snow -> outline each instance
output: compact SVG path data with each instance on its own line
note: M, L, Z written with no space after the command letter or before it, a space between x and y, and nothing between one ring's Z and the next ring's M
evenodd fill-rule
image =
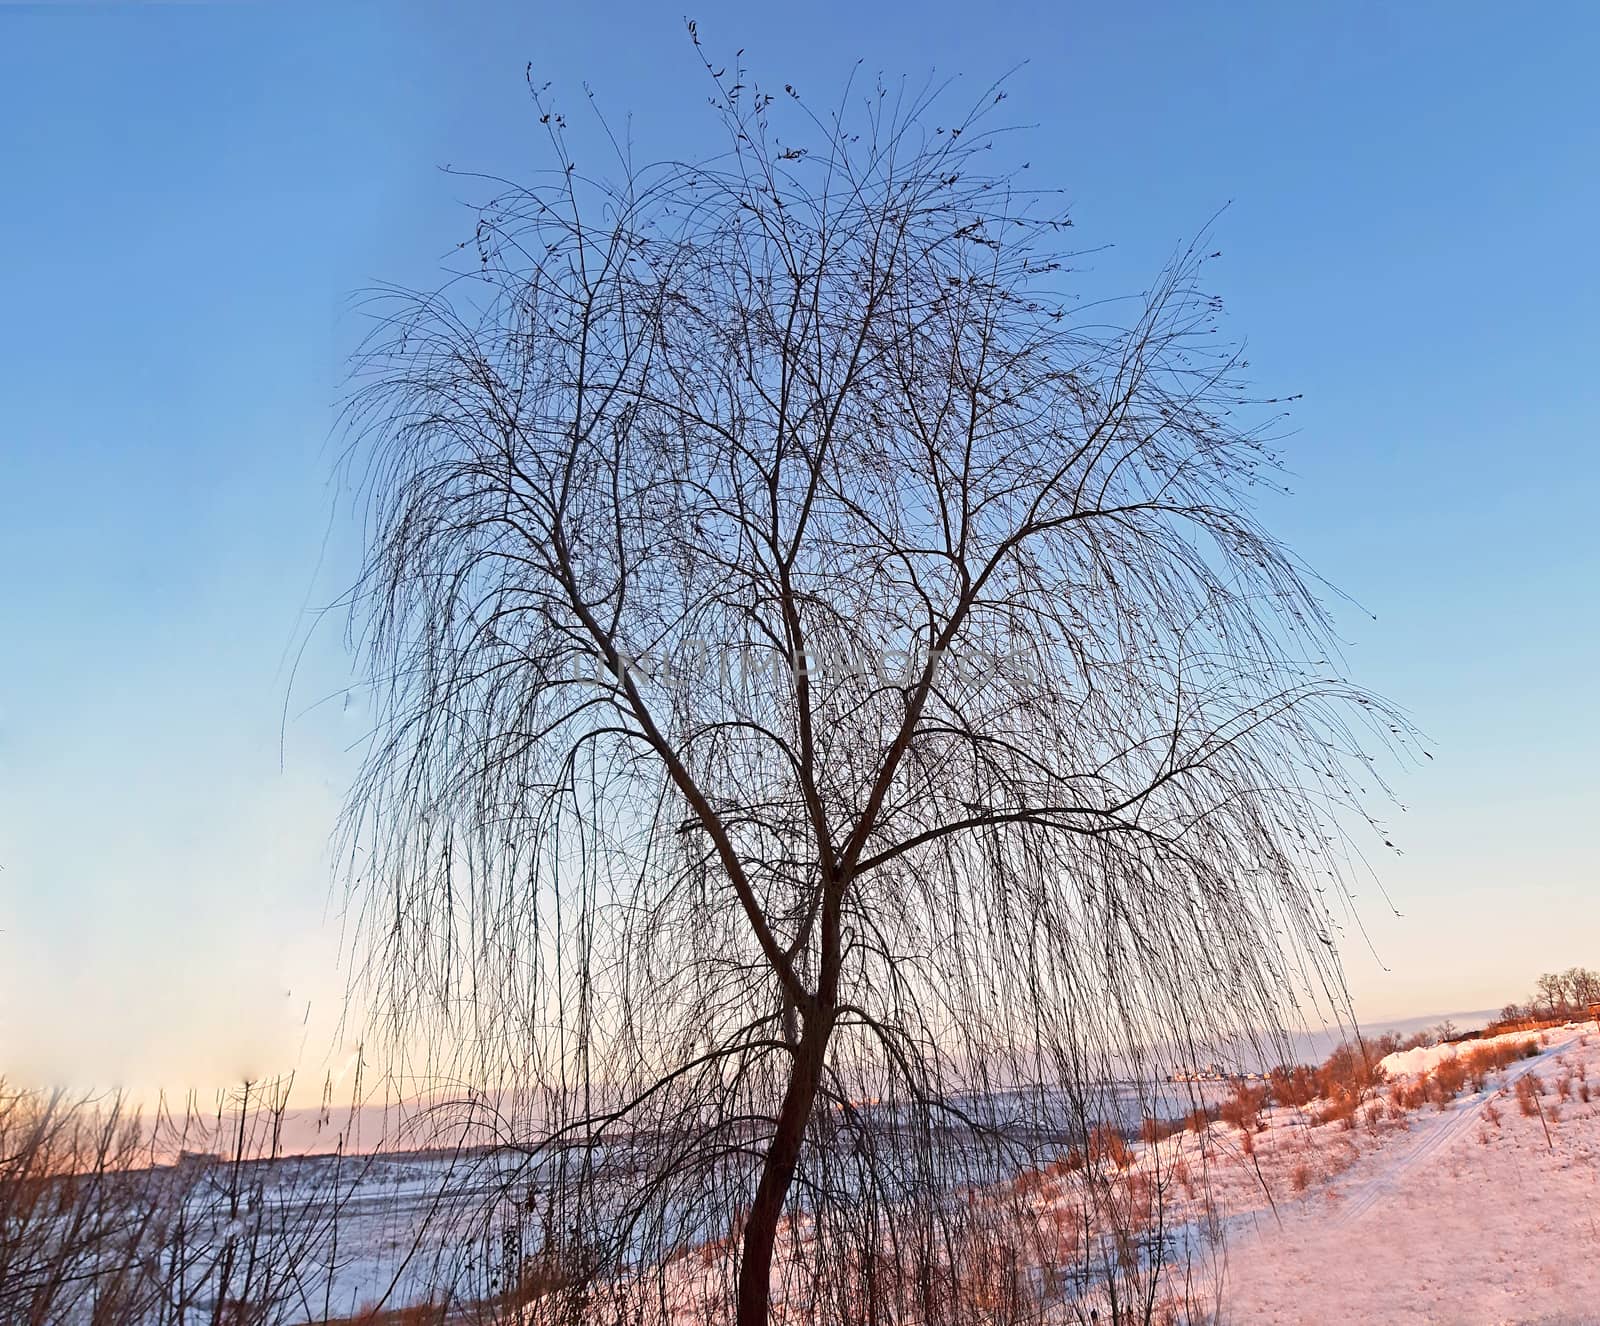
M1483 1042L1419 1048L1384 1059L1388 1082L1346 1119L1325 1117L1326 1103L1267 1109L1253 1132L1220 1123L1135 1147L1126 1178L1164 1175L1171 1196L1165 1226L1201 1274L1221 1280L1222 1326L1364 1322L1493 1324L1600 1322L1600 1037L1589 1023L1544 1033L1537 1057L1518 1060L1444 1104L1403 1109L1398 1095L1421 1074ZM395 1307L464 1271L454 1260L473 1243L472 1196L487 1192L492 1175L438 1154L372 1158L344 1206L331 1301L345 1309L385 1297ZM712 1245L674 1267L687 1321L725 1282L724 1245ZM1070 1184L1040 1174L1027 1199L1035 1212L1066 1211L1076 1199ZM421 1258L409 1258L416 1230L441 1190L462 1203L456 1215L434 1226ZM1544 1090L1531 1114L1520 1109L1516 1083L1526 1076ZM293 1184L297 1161L279 1162L285 1185ZM1498 1039L1524 1043L1538 1034L1526 1032Z
M1519 1044L1530 1039L1530 1032L1521 1031L1488 1038L1474 1038L1458 1042L1419 1047L1389 1054L1379 1061L1379 1065L1390 1079L1433 1071L1439 1064L1482 1045L1507 1043Z
M1314 1323L1360 1321L1415 1323L1593 1322L1600 1316L1600 1092L1587 1104L1577 1097L1581 1081L1569 1077L1570 1100L1559 1100L1558 1081L1581 1072L1600 1089L1600 1040L1591 1029L1556 1031L1540 1057L1512 1064L1483 1095L1466 1094L1443 1109L1425 1105L1393 1129L1344 1135L1356 1152L1334 1180L1278 1207L1277 1217L1258 1211L1238 1221L1228 1252L1225 1323ZM1519 1111L1511 1083L1526 1072L1545 1084L1544 1123ZM1428 1058L1413 1050L1396 1072L1418 1072Z
M1168 1228L1221 1282L1219 1326L1320 1326L1356 1322L1498 1326L1503 1323L1592 1323L1600 1320L1600 1040L1592 1024L1547 1032L1540 1053L1492 1073L1482 1093L1469 1086L1454 1100L1403 1110L1395 1093L1411 1076L1481 1042L1407 1053L1392 1070L1397 1081L1380 1089L1347 1120L1321 1119L1316 1107L1267 1109L1261 1130L1248 1134L1219 1123L1139 1147L1128 1175L1184 1172L1198 1181L1173 1187ZM1515 1084L1527 1076L1545 1091L1534 1115L1519 1109ZM1036 1210L1072 1202L1071 1188L1045 1183ZM1078 1320L1065 1308L1058 1319Z
M1497 1326L1501 1323L1579 1323L1600 1321L1600 1040L1592 1025L1550 1031L1537 1057L1516 1060L1489 1078L1485 1090L1406 1111L1395 1097L1405 1081L1479 1042L1405 1052L1391 1067L1391 1079L1346 1120L1326 1119L1317 1108L1276 1107L1262 1112L1263 1128L1249 1134L1220 1123L1137 1147L1126 1178L1164 1173L1172 1193L1167 1229L1199 1274L1220 1280L1221 1326L1318 1326L1356 1322ZM714 1320L723 1247L679 1263L682 1322ZM1035 1211L1065 1210L1076 1199L1069 1184L1039 1183ZM1525 1075L1544 1087L1537 1115L1522 1114L1514 1088ZM1068 1304L1044 1320L1078 1321ZM1196 1181L1170 1182L1180 1172Z

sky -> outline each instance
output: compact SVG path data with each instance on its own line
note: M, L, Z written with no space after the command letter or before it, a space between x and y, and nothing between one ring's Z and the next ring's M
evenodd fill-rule
M308 1080L348 1070L351 1035L340 1031L348 912L328 848L363 726L339 614L324 612L355 573L359 531L335 483L337 402L362 324L354 296L377 281L425 284L471 227L483 190L445 167L516 177L547 164L523 78L527 66L570 108L576 155L600 151L581 85L631 130L639 158L700 156L718 146L705 85L676 6L199 4L0 4L0 1004L0 1074L23 1080L202 1088L297 1067ZM1086 259L1086 289L1134 291L1219 210L1210 280L1266 394L1303 393L1284 443L1292 494L1264 506L1268 524L1354 603L1338 615L1351 675L1409 711L1436 758L1396 772L1395 852L1372 858L1384 891L1364 884L1343 956L1359 1014L1375 1020L1494 1006L1525 994L1540 971L1600 961L1595 822L1597 460L1600 104L1591 68L1600 10L1586 5L959 5L696 5L706 49L828 100L854 67L980 89L1004 74L1034 180L1063 188Z

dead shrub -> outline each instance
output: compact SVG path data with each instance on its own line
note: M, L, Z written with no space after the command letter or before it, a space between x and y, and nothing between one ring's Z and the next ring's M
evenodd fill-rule
M1318 1076L1316 1070L1304 1065L1287 1066L1281 1065L1270 1070L1268 1083L1271 1099L1277 1104L1293 1107L1304 1107L1316 1099L1319 1093Z
M1045 1184L1045 1176L1043 1172L1037 1169L1024 1169L1012 1180L1012 1189L1014 1194L1024 1198L1041 1192Z
M1468 1074L1467 1067L1460 1056L1452 1056L1443 1060L1435 1067L1432 1077L1434 1099L1442 1107L1455 1099L1466 1085Z
M1311 1171L1309 1165L1303 1162L1296 1165L1291 1174L1291 1183L1295 1192L1302 1193L1306 1191L1311 1181Z
M1041 1231L1043 1246L1047 1254L1047 1275L1059 1267L1073 1266L1080 1260L1083 1244L1083 1219L1081 1209L1076 1206L1057 1206L1050 1210L1047 1217L1047 1227Z
M369 1164L354 1161L343 1171L286 1162L281 1150L287 1083L249 1084L224 1096L210 1118L192 1108L140 1116L120 1097L32 1091L0 1081L0 1323L111 1325L115 1323L200 1319L228 1324L290 1321L294 1295L314 1293L331 1260L330 1248L346 1198Z
M1542 1086L1536 1074L1529 1073L1516 1080L1515 1093L1520 1112L1527 1117L1536 1117L1540 1111L1537 1098L1542 1092Z
M1182 1188L1187 1198L1193 1200L1196 1195L1196 1187L1190 1169L1186 1160L1180 1159L1173 1166L1172 1175Z
M360 1309L354 1317L325 1318L325 1326L444 1326L448 1310L445 1305L421 1304L402 1308L387 1308L377 1305L371 1305Z
M1400 1101L1406 1110L1413 1111L1419 1109L1432 1098L1433 1092L1430 1075L1423 1072L1400 1090Z
M1317 1072L1319 1094L1331 1101L1346 1096L1359 1099L1362 1095L1383 1081L1383 1072L1378 1065L1379 1060L1398 1045L1387 1038L1362 1046L1346 1043L1335 1049Z
M1502 1040L1483 1044L1473 1048L1465 1057L1469 1075L1480 1081L1492 1073L1500 1070L1521 1058L1531 1057L1539 1052L1535 1042L1530 1039L1518 1042Z
M1127 1169L1133 1162L1135 1154L1121 1131L1108 1125L1097 1125L1091 1132L1089 1138L1089 1157L1095 1161L1108 1161L1119 1169Z
M1225 1123L1245 1131L1259 1130L1262 1125L1260 1113L1266 1102L1268 1092L1266 1087L1254 1088L1241 1079L1234 1082L1229 1094L1219 1106L1219 1118Z
M1162 1119L1147 1115L1141 1123L1140 1140L1149 1145L1153 1145L1170 1137L1183 1130L1186 1125L1184 1119Z
M1128 1223L1132 1228L1138 1229L1148 1226L1157 1211L1160 1195L1151 1175L1145 1172L1135 1172L1128 1176L1125 1183L1124 1193L1127 1205Z

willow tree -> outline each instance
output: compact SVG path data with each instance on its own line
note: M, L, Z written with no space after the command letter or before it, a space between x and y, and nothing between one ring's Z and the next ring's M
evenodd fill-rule
M352 418L369 513L370 555L356 609L378 699L379 730L350 811L378 968L401 1036L501 1104L552 1237L580 1239L592 1274L615 1283L698 1239L735 1234L728 1289L742 1326L767 1321L772 1297L819 1302L832 1271L888 1255L927 1318L928 1279L952 1275L949 1192L1015 1137L983 1102L1147 1063L1153 1048L1275 1025L1302 994L1339 991L1335 944L1345 828L1370 772L1354 735L1390 724L1330 663L1329 622L1312 582L1253 514L1251 489L1273 473L1262 403L1248 403L1192 246L1127 305L1076 305L1062 213L995 160L994 89L970 115L945 122L937 98L859 88L828 115L710 68L727 151L698 164L618 165L614 182L581 171L541 96L554 168L484 207L467 269L436 292L394 297L364 358Z

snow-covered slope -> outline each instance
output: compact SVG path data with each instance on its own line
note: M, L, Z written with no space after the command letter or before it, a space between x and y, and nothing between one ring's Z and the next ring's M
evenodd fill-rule
M1600 1038L1591 1027L1553 1032L1540 1057L1511 1064L1481 1094L1468 1091L1442 1108L1430 1104L1395 1121L1395 1127L1346 1133L1354 1152L1337 1179L1278 1206L1276 1215L1257 1211L1238 1223L1229 1249L1225 1321L1231 1323L1584 1323L1600 1322ZM1391 1077L1431 1069L1446 1056L1412 1050L1391 1068ZM1526 1114L1519 1101L1514 1080L1525 1074L1544 1089Z

